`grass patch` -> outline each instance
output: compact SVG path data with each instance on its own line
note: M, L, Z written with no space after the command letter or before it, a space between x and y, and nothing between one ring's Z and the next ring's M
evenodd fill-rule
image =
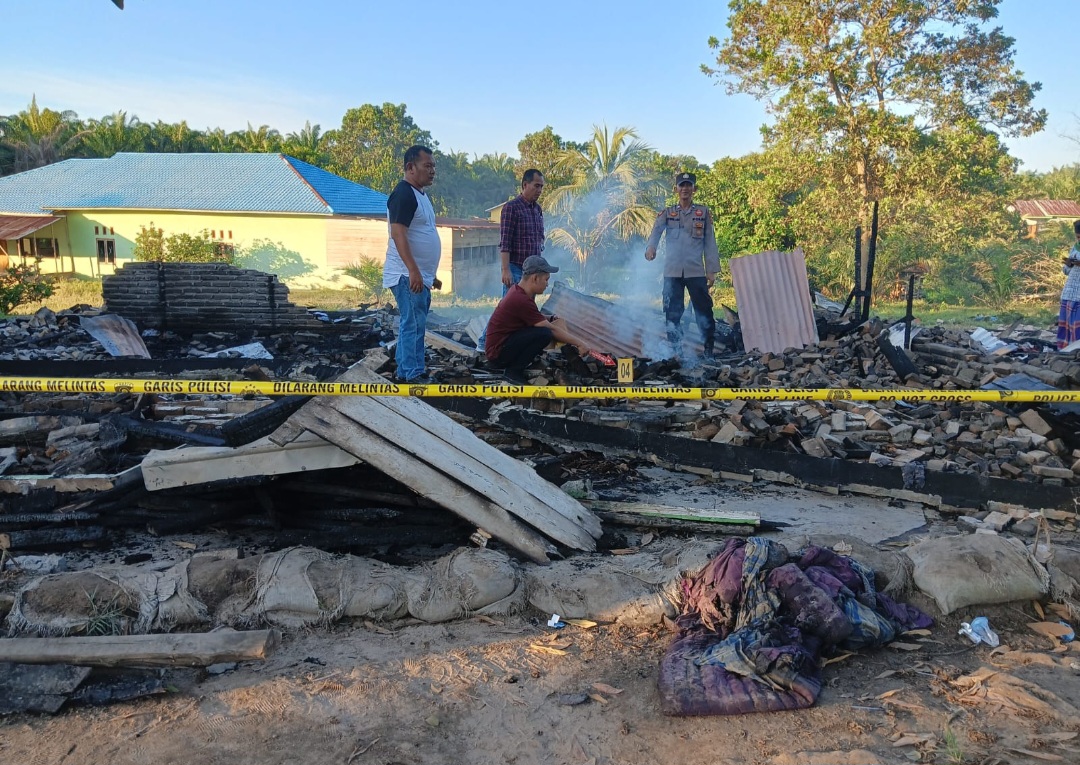
M1004 310L996 311L983 307L955 306L928 303L924 300L915 300L912 313L925 327L940 322L949 327L959 328L1004 326L1018 319L1023 323L1050 328L1056 325L1058 308L1056 303L1034 302L1026 298L1010 303ZM77 305L102 306L101 278L75 276L57 279L52 296L39 302L20 305L14 313L29 316L44 305L55 311L69 309ZM290 288L290 300L296 305L319 310L355 310L362 304L371 304L372 297L368 292L353 288L325 288L310 289ZM463 299L455 295L436 292L432 294L432 309L448 319L467 321L473 317L490 314L498 303L497 297ZM902 302L874 302L873 313L887 321L896 321L906 313L906 303ZM718 311L721 304L736 306L734 291L730 286L720 286L712 292ZM603 293L598 296L610 300L618 300L618 296ZM660 294L650 304L659 311ZM392 297L387 296L382 304L393 304Z
M29 315L34 313L42 307L47 307L54 311L68 309L78 305L87 305L95 307L103 306L103 301L100 278L77 276L54 277L53 286L53 294L49 297L42 300L20 304L13 310L12 315Z
M87 636L114 636L126 634L127 628L127 621L124 607L121 601L121 592L117 592L107 599L103 596L99 596L97 591L90 593L83 591L89 602L89 615L84 631Z
M957 307L942 305L932 305L922 301L914 301L912 312L924 327L940 322L948 327L959 328L970 328L978 326L989 328L1000 325L1007 325L1019 319L1020 323L1051 328L1056 327L1058 308L1025 301L1011 303L1004 310L998 311L989 310L985 307ZM884 303L874 305L872 313L886 320L901 320L906 312L906 303Z

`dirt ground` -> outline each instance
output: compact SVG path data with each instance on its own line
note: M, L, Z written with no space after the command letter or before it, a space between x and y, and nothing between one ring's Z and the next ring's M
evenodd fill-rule
M267 662L246 664L220 675L184 670L169 673L170 693L105 707L67 709L52 717L23 715L0 719L0 762L23 765L173 763L417 765L421 763L610 765L636 762L660 765L863 765L920 762L959 765L974 763L1080 762L1080 644L1058 645L1026 627L1038 618L1031 603L1016 603L988 608L969 608L940 619L929 635L904 636L905 648L887 648L841 657L824 668L825 686L816 706L803 711L709 718L672 718L661 715L656 684L660 658L673 634L663 625L637 630L616 624L550 630L538 614L390 628L369 623L343 623L331 628L288 633ZM875 512L862 500L785 489L752 493L765 518L771 502L787 510L802 500L805 513ZM993 651L957 635L958 625L978 614L988 615L1004 646ZM723 505L737 510L740 487L733 487ZM162 557L176 556L176 544L162 540ZM937 615L925 598L913 602ZM695 487L716 497L717 487ZM665 502L680 494L666 487ZM877 512L898 512L879 502ZM934 533L932 524L914 533Z

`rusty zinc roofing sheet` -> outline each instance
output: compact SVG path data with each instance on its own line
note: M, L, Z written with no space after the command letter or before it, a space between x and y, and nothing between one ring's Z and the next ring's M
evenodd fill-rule
M662 314L652 310L640 310L636 307L612 302L578 292L560 281L554 283L551 293L543 307L548 312L564 319L572 331L584 339L595 349L620 356L660 358L666 349L666 334ZM701 355L702 343L685 333L683 354Z
M36 215L0 215L0 240L18 240L61 219L59 216Z
M811 301L804 254L800 248L788 253L772 251L733 258L729 261L736 297L744 345L747 350L757 349L763 352L781 352L790 347L799 348L816 343L818 339Z
M1022 217L1073 218L1080 218L1080 203L1068 200L1019 200L1014 203L1017 210Z

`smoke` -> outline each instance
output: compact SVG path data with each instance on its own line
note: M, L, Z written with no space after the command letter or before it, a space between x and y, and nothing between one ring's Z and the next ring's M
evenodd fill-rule
M543 255L561 269L556 277L578 292L606 299L622 308L620 316L639 331L644 354L651 359L669 359L677 355L685 367L700 364L697 352L685 345L675 350L669 342L663 311L663 274L666 240L662 239L655 259L645 260L645 238L636 235L629 240L619 239L615 224L616 213L625 207L626 197L620 188L595 189L574 199L571 207L551 216L549 224L549 244ZM684 340L698 344L703 339L688 300L681 327Z

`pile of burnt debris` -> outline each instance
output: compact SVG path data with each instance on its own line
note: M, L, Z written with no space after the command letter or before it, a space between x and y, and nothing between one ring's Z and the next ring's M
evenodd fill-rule
M898 466L919 463L929 471L961 472L1025 479L1051 485L1069 484L1080 471L1076 412L1071 407L1039 408L953 401L917 403L898 401L854 402L839 397L831 401L723 401L684 403L610 400L539 400L536 407L594 424L687 436L717 443ZM667 365L640 366L637 384L672 382L722 388L896 389L898 399L905 388L958 391L988 387L1025 390L1075 387L1080 381L1080 362L1075 355L1043 351L1037 337L1025 342L1029 351L995 356L983 349L967 332L936 327L917 336L905 358L911 369L902 379L889 356L897 354L895 347L883 351L887 333L873 320L840 337L822 340L814 346L780 353L743 353L720 356L716 362L689 369Z
M986 509L991 501L1037 508L1072 508L1080 460L1077 411L1074 407L972 402L851 401L841 397L827 401L709 400L686 402L605 399L430 399L500 450L533 464L543 477L560 483L588 472L566 466L569 458L595 449L616 457L620 481L633 471L626 466L641 458L741 482L776 481L830 491L859 491L941 507ZM240 447L269 437L309 399L215 395L10 393L0 395L0 549L31 550L107 540L119 529L138 528L165 535L216 526L272 532L279 543L361 551L408 543L446 544L467 540L480 524L451 517L421 491L359 459L333 469L241 477L160 491L148 491L139 468L149 452L185 447ZM917 330L904 350L904 327L887 327L878 319L843 323L834 312L818 311L818 342L782 352L722 351L709 363L635 358L635 385L735 388L868 388L909 389L1069 389L1080 385L1080 361L1074 352L1057 353L1048 331L1015 325L993 332L933 328ZM322 314L320 329L267 331L209 328L203 333L142 332L146 356L119 353L91 329L97 310L84 307L6 319L0 326L0 376L333 381L353 364L390 376L395 316L387 309ZM434 323L428 334L429 371L447 384L499 382L474 348L481 320ZM545 355L530 372L534 384L614 386L615 370L565 348ZM573 305L564 299L559 313L574 325ZM737 325L723 335L737 337Z

